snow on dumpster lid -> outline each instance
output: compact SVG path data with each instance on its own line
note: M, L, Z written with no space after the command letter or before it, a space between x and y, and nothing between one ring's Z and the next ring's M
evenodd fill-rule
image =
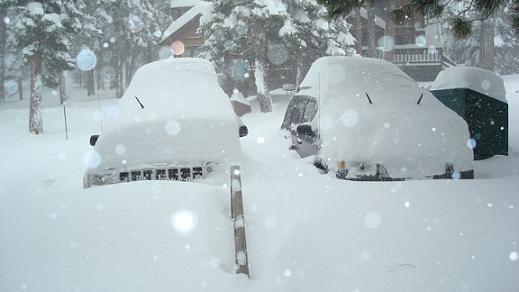
M493 72L479 68L466 66L459 66L457 67L452 67L440 72L430 89L431 91L438 90L460 88L467 88L488 96L492 97L503 102L507 103L506 96L506 91L504 87L503 79Z

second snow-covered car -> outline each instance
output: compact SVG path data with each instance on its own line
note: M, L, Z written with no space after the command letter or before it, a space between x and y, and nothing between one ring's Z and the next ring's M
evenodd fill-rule
M382 60L357 57L325 57L319 59L313 64L298 90L289 104L281 127L291 131L294 149L303 157L316 154L315 165L321 169L334 171L338 178L357 180L398 180L432 178L473 178L472 151L466 144L470 138L466 122L436 99L431 94L420 89L414 81L393 64Z
M170 58L145 65L137 70L128 88L116 107L101 134L92 136L90 143L94 148L91 154L84 180L84 187L96 185L142 180L189 180L206 177L210 172L234 162L240 152L239 137L247 135L247 129L235 115L228 97L218 84L217 76L211 63L206 60L190 58Z

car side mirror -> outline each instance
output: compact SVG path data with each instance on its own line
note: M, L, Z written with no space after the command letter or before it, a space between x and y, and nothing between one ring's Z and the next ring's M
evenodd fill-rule
M314 137L315 136L315 132L312 129L311 125L306 124L302 124L297 126L296 130L299 135L302 135Z
M90 138L89 142L91 146L95 146L99 137L99 135L98 134L90 136Z
M248 135L248 130L247 126L243 125L242 124L239 128L239 138L244 137Z

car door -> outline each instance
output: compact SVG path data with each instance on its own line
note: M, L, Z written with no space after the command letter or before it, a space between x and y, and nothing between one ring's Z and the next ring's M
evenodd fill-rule
M282 126L282 128L290 130L293 145L292 149L296 150L302 158L306 157L310 155L316 154L319 148L317 141L317 133L314 132L306 134L297 134L297 127L302 124L311 122L314 118L317 112L317 103L315 98L308 96L298 95L293 97L288 106Z
M292 127L293 128L302 123L304 111L307 103L308 103L308 98L304 96L294 96L291 100L287 108L283 122L280 128L286 129L292 131Z
M291 131L293 139L292 137L295 148L299 155L303 158L311 155L315 155L319 150L318 131L313 131L305 133L297 133L297 126ZM318 105L316 99L311 97L306 97L307 99L300 124L309 123L313 121L317 113L318 109Z

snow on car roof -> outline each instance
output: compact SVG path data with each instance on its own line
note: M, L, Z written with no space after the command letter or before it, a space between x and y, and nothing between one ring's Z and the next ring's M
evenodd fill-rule
M506 96L506 92L502 78L493 72L479 68L467 66L458 66L456 67L452 67L440 72L436 79L432 84L430 90L438 90L458 88L467 88L488 96L492 97L503 102L507 103Z
M138 69L124 95L119 102L115 113L107 117L104 128L96 145L96 150L100 156L100 163L93 168L101 169L136 166L165 161L178 163L183 162L195 163L211 161L220 161L239 152L238 121L228 97L219 86L214 68L209 61L201 59L180 58L176 59L172 58L147 64ZM117 146L123 150L117 151ZM120 164L123 159L125 164Z
M361 95L358 100L364 103L366 92L376 98L375 93L385 93L378 96L386 100L395 96L385 94L389 88L394 89L403 89L413 91L418 90L418 87L414 80L412 79L399 69L394 64L378 59L355 57L333 56L335 57L324 57L317 60L313 64L301 85L302 88L309 87L308 89L304 89L301 93L317 97L321 94L321 102L326 103L325 99L342 97L346 91ZM418 98L418 96L412 96L412 98ZM401 95L396 98L402 98ZM348 102L354 102L353 99Z
M382 60L357 57L323 57L314 63L301 85L299 94L312 96L320 102L320 113L318 119L321 130L322 147L319 155L333 165L340 159L350 163L382 163L393 177L419 177L444 173L446 163L453 163L456 170L471 170L472 151L467 145L469 134L466 122L436 99L431 93L425 92L409 77L393 64ZM422 101L417 103L423 93Z
M136 119L144 121L148 120L195 119L199 118L206 119L230 121L236 119L228 97L218 84L217 76L211 63L207 60L194 58L171 58L147 64L138 69L125 93L118 104L120 113L109 126L117 128L123 125L135 123ZM140 100L144 108L140 106Z

